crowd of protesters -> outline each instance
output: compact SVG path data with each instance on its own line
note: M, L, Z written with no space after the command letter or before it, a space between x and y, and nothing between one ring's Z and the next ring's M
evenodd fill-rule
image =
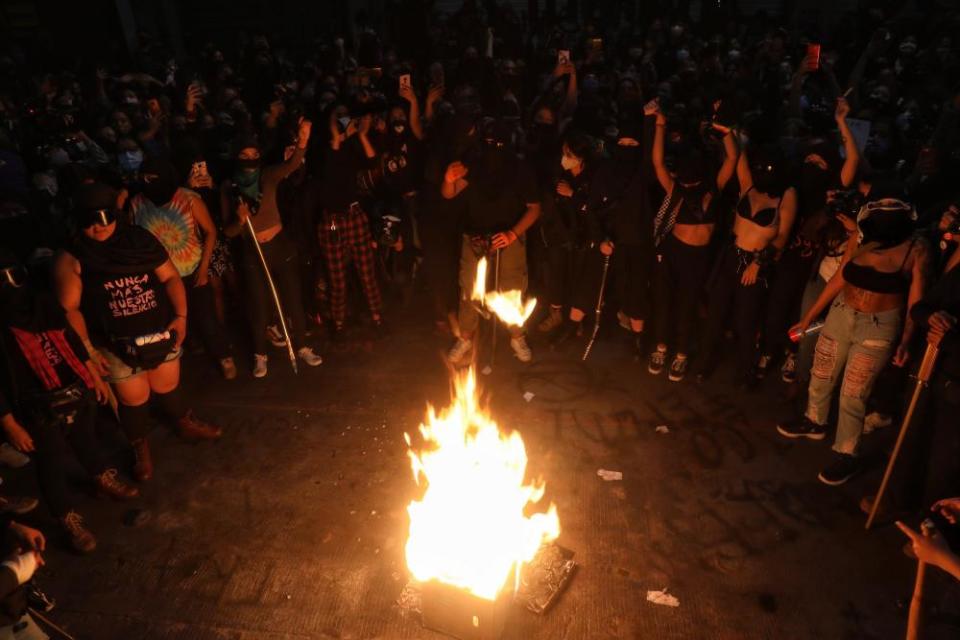
M433 15L417 41L361 24L352 38L333 36L292 48L260 35L221 48L207 43L182 60L147 39L129 69L81 59L67 69L42 69L10 44L0 61L0 314L4 385L0 394L4 463L17 466L34 457L40 494L76 551L93 552L97 541L74 504L64 471L66 450L73 450L99 493L128 501L154 473L148 440L152 408L186 439L218 439L222 429L193 413L179 389L182 351L200 350L224 378L268 376L268 345L289 346L300 365L321 366L321 352L358 330L385 333L394 297L426 296L437 329L449 337L450 363L463 366L475 356L481 315L471 295L479 259L495 258L497 287L540 299L540 315L510 332L510 348L522 363L535 359L533 348L580 355L600 296L629 339L600 337L629 347L640 377L665 374L673 382L717 384L722 370L745 393L787 394L806 408L775 426L782 437L822 440L836 427L832 456L818 476L827 485L841 485L863 469L858 455L863 434L898 419L914 368L930 344L940 350L929 402L885 509L893 513L921 509L960 492L960 432L953 421L960 406L960 252L954 251L960 228L960 57L953 36L960 16L931 7L922 14L894 13L879 6L848 14L827 29L717 12L695 19L667 11L525 22L508 7L468 2L452 16ZM13 523L22 548L5 563L17 580L0 583L0 599L28 580L44 544L40 532ZM133 468L121 469L98 441L97 423L117 420L133 452ZM7 516L37 507L36 499L4 497L0 508ZM938 503L946 530L956 517L956 502ZM931 543L914 536L914 548L927 556Z

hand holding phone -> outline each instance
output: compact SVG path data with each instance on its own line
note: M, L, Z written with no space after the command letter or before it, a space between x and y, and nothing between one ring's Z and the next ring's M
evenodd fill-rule
M570 52L567 50L558 50L558 66L563 66L570 63Z
M399 88L401 92L408 90L412 87L410 74L404 74L399 77Z

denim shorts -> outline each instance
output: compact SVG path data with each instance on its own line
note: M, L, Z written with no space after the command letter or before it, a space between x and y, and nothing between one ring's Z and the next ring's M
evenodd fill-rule
M98 351L106 360L108 371L107 381L111 383L121 382L131 378L147 370L140 367L132 367L109 349L106 347L98 347ZM182 348L178 348L170 352L164 360L164 362L168 362L176 360L180 358L182 354Z

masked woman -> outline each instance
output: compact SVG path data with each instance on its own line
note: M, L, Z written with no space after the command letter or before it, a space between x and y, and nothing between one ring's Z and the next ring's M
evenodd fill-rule
M866 402L878 375L891 358L894 365L902 367L908 359L908 346L915 329L909 310L923 297L930 253L925 243L913 235L916 213L912 206L897 198L884 198L867 203L856 217L861 241L859 246L850 245L840 268L830 280L817 300L792 331L804 331L823 310L830 306L824 326L818 338L810 380L806 413L803 419L778 424L777 431L787 438L824 439L834 388L842 378L833 461L819 473L820 482L830 485L844 484L859 471L858 447L864 424Z
M563 172L555 187L557 215L562 219L569 235L570 242L563 257L567 262L567 283L569 310L567 322L557 329L551 340L552 346L559 346L581 332L581 324L587 312L595 307L606 259L613 255L614 245L611 231L612 211L618 195L609 165L602 165L596 142L585 134L574 132L567 135L562 146L561 164Z
M187 300L183 282L163 246L147 230L118 222L118 195L106 185L92 183L79 186L74 199L74 217L78 231L74 245L60 255L55 266L56 294L71 326L80 337L101 373L112 383L119 402L120 422L133 446L135 456L134 477L142 482L152 477L153 467L147 436L150 427L149 402L152 397L163 414L175 423L181 436L189 440L220 438L221 429L201 421L186 407L179 387L181 346L187 330Z
M648 372L659 375L667 362L669 329L674 326L675 354L669 368L668 378L672 381L682 381L687 370L689 344L702 287L709 274L711 255L710 243L717 220L717 210L721 199L720 194L733 174L737 159L736 144L730 131L726 131L723 141L728 153L712 185L704 155L696 150L684 150L678 154L674 172L669 171L664 161L666 119L655 105L656 121L652 153L654 171L666 195L654 221L654 242L657 248L655 287L656 310L654 331L657 344L648 361Z
M207 352L218 361L223 375L227 379L236 378L236 368L226 336L226 329L218 322L213 292L209 282L209 267L217 240L217 230L201 197L193 191L179 187L175 168L167 160L150 158L142 166L142 177L145 182L143 192L133 198L130 207L134 223L150 231L164 246L186 287L191 319Z
M246 233L247 219L251 220L255 235L280 296L289 325L291 339L298 358L309 366L322 365L322 358L304 343L306 327L296 246L284 230L277 201L277 191L279 183L301 166L309 140L311 128L310 121L302 120L299 126L298 140L294 153L283 163L263 168L259 149L254 138L242 138L237 144L237 170L232 181L225 181L221 189L222 211L227 221L223 232L230 238ZM263 269L253 238L244 238L241 261L254 351L254 377L261 378L267 375L267 325L273 315L273 305Z
M84 554L95 549L96 539L86 527L67 491L65 450L67 443L74 451L99 493L118 499L137 497L139 491L121 480L116 469L109 465L97 440L95 430L97 402L106 403L108 391L78 335L69 325L62 309L52 297L34 290L28 284L26 270L15 256L5 251L0 256L0 349L5 383L0 391L0 418L6 438L18 451L34 454L41 493L51 512L57 519L75 550Z
M702 380L715 370L718 347L729 311L733 308L736 339L736 372L741 384L751 387L755 379L753 370L757 357L757 336L760 325L770 269L788 240L796 212L796 194L793 188L783 189L780 183L779 159L773 152L760 148L742 151L735 163L740 190L739 200L735 206L732 241L722 249L710 283L708 318L703 340L703 360L698 378ZM736 145L726 144L727 162L736 152Z

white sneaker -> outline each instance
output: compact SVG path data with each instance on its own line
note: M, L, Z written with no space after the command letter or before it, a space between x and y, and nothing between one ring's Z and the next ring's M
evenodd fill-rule
M464 359L469 355L473 347L471 339L458 338L457 341L448 353L448 358L451 363L455 365L461 364Z
M254 354L255 360L253 372L253 376L256 378L264 378L267 374L267 365L268 357L264 354Z
M319 366L323 361L321 356L315 353L311 347L303 346L297 352L297 356L306 364L311 367Z
M525 336L520 336L515 338L511 338L510 345L513 350L515 355L520 362L529 363L532 359L532 352L526 341Z
M286 341L282 332L278 325L271 324L267 326L266 333L268 339L274 347L283 348L286 346Z
M8 467L16 469L23 467L30 462L30 458L26 455L17 450L7 442L3 442L0 446L0 463Z

